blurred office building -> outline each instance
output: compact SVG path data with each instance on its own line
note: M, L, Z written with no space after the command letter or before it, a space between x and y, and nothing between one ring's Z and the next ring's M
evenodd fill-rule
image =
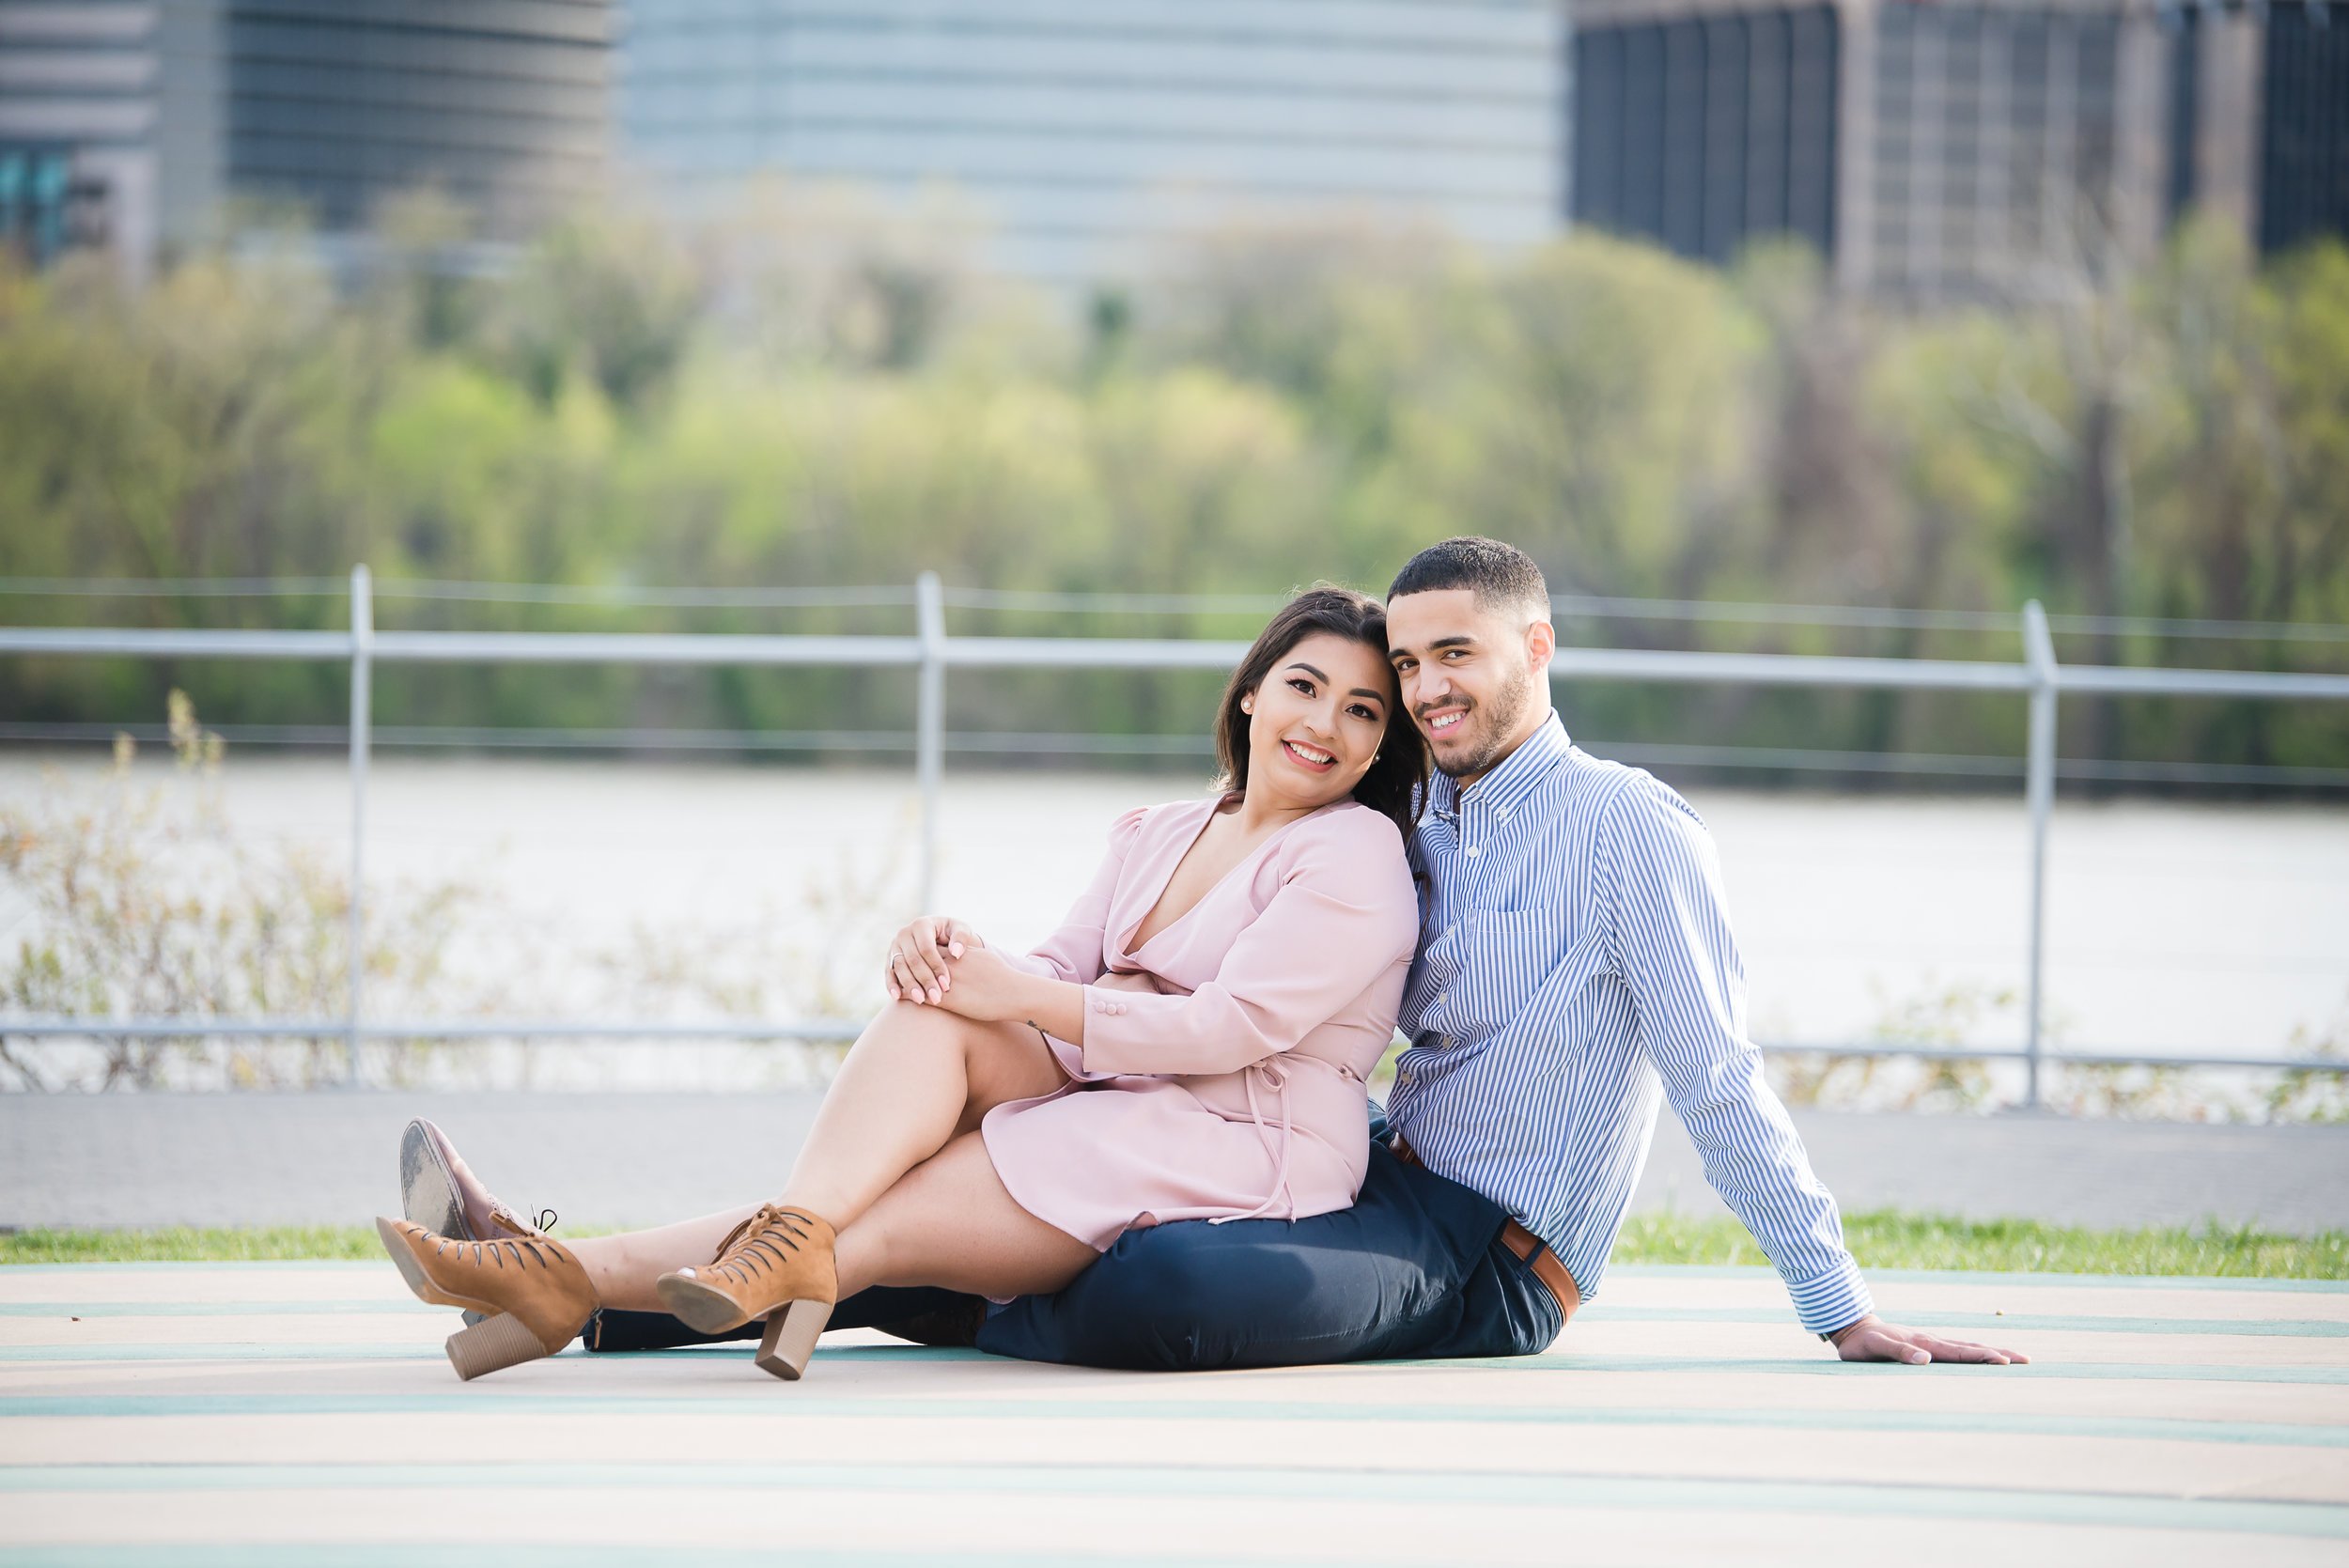
M41 265L70 248L111 248L144 258L157 243L163 18L154 5L27 4L7 0L0 4L0 242Z
M1797 235L1828 256L1844 286L1910 299L2061 293L2114 261L2143 257L2190 208L2237 222L2267 251L2349 227L2349 22L2310 0L2274 0L2262 7L2167 5L2142 0L1996 0L1989 4L1924 4L1910 0L1575 0L1570 220L1655 240L1684 255L1722 262L1752 239Z
M76 245L111 248L134 277L178 247L225 238L267 210L296 211L331 240L362 232L385 196L429 186L465 206L484 241L514 240L602 182L608 162L609 81L614 13L599 0L0 0L0 238L41 263Z
M900 197L931 186L960 192L989 229L988 257L1000 270L1054 281L1085 282L1143 265L1157 241L1230 218L1353 212L1406 222L1433 219L1471 241L1500 248L1541 241L1562 227L1565 15L1555 0L1010 0L956 5L894 0L818 7L789 0L639 0L629 8L617 95L625 155L662 188L722 201L761 172L862 184Z
M1441 225L1477 245L1508 250L1588 224L1720 263L1756 238L1794 234L1823 253L1844 287L1916 301L2061 293L2114 259L2141 258L2189 209L2224 214L2271 251L2349 227L2349 8L2301 0L863 0L850 7L764 0L0 0L0 241L40 263L76 246L112 249L134 277L178 249L247 233L270 209L301 210L336 254L361 259L385 197L435 187L469 210L484 265L619 170L681 212L722 209L767 174L864 187L890 200L945 191L984 230L975 266L1078 286L1132 274L1173 239L1232 222L1348 216Z

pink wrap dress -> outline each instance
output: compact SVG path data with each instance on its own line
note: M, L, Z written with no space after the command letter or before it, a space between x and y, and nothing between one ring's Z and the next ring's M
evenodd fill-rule
M1416 895L1400 832L1389 818L1348 799L1277 829L1182 916L1136 947L1132 940L1221 802L1216 798L1138 810L1118 819L1096 878L1051 937L1015 965L1086 987L1084 1044L1046 1037L1071 1083L1049 1096L1003 1104L987 1114L981 1129L994 1167L1015 1202L1055 1227L1105 1250L1126 1228L1188 1219L1302 1218L1350 1206L1367 1172L1367 1077L1391 1041L1419 929Z

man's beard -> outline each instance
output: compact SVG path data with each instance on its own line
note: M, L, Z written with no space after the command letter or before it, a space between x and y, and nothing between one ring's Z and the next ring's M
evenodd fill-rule
M1506 739L1519 725L1532 700L1532 672L1519 665L1487 703L1478 703L1463 724L1475 724L1480 732L1470 749L1450 762L1436 754L1437 768L1450 777L1480 775L1495 765Z

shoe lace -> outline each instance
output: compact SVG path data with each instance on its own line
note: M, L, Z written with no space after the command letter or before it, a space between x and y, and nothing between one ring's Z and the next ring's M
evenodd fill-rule
M551 1207L539 1210L534 1218L525 1221L515 1212L499 1203L490 1210L491 1220L511 1233L532 1232L542 1234L549 1234L558 1221L558 1215Z
M731 1230L721 1243L709 1269L746 1285L754 1277L786 1267L812 1234L807 1227L809 1217L798 1211L768 1203Z

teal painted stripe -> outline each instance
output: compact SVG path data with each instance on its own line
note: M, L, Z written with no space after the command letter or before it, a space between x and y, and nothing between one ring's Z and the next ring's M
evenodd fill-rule
M1332 1499L1392 1501L1399 1478L1392 1473L1273 1466L1089 1466L1071 1460L1050 1466L1002 1465L935 1466L684 1462L673 1465L84 1465L0 1468L0 1493L128 1495L187 1491L246 1493L375 1489L598 1492L661 1490L836 1491L1004 1496L1279 1500L1308 1508ZM2024 1523L2204 1530L2349 1540L2349 1507L2308 1502L2177 1498L2159 1496L1965 1486L1879 1485L1831 1482L1765 1482L1523 1471L1434 1472L1413 1468L1408 1489L1420 1506L1531 1506L1724 1512L1817 1513L1852 1516L1994 1518Z
M2130 1362L1970 1366L1941 1364L1929 1370L1891 1365L1845 1364L1835 1360L1692 1358L1626 1355L1551 1354L1499 1359L1419 1359L1380 1362L1381 1366L1425 1367L1489 1374L1573 1373L1742 1374L1836 1376L1970 1375L2021 1379L2181 1381L2252 1384L2349 1385L2349 1366L2244 1366ZM439 1358L438 1346L355 1342L320 1344L221 1343L0 1346L0 1363L332 1361ZM908 1345L860 1345L826 1348L818 1358L832 1362L876 1360L894 1364L937 1360L988 1360L978 1351ZM739 1347L723 1345L650 1354L739 1355ZM566 1357L584 1357L575 1347Z
M783 1421L883 1420L927 1423L944 1421L1377 1422L1470 1424L1583 1429L1716 1428L1991 1436L2031 1436L2329 1449L2349 1448L2349 1426L2281 1421L2221 1421L2166 1417L2124 1418L1946 1411L1793 1411L1732 1407L1598 1409L1571 1405L1506 1406L1450 1403L1392 1404L1299 1400L967 1399L837 1398L795 1391L779 1398L724 1397L504 1394L481 1386L442 1395L303 1394L91 1395L0 1396L0 1419L154 1418L427 1414L562 1415L568 1417L675 1415L740 1417Z
M2191 1289L2231 1291L2267 1291L2319 1294L2349 1294L2349 1281L2229 1276L2176 1276L1981 1270L1863 1269L1868 1281L1920 1283L2029 1285L2123 1289ZM1732 1279L1775 1283L1780 1277L1767 1265L1610 1265L1609 1277Z
M2046 1331L2338 1339L2349 1337L2349 1320L2302 1319L2136 1317L2028 1312L1902 1312L1899 1318L1910 1326L2003 1332ZM73 1302L0 1303L0 1318L78 1318L397 1315L443 1315L450 1311L411 1299L353 1298L310 1300L224 1300L202 1302ZM1644 1322L1707 1323L1788 1327L1788 1314L1776 1309L1629 1307L1601 1302L1577 1312L1578 1323Z
M430 1306L415 1299L355 1299L185 1302L0 1302L0 1318L86 1318L281 1315L329 1317L358 1314L422 1314L453 1313L453 1309Z
M205 1260L96 1262L0 1265L0 1278L87 1271L161 1273L205 1270L268 1271L353 1271L381 1272L386 1260L377 1259Z
M2127 1317L2080 1314L2046 1314L2030 1312L1922 1312L1903 1310L1894 1314L1906 1326L2013 1332L2021 1330L2269 1337L2349 1338L2349 1321L2305 1319ZM1576 1323L1623 1321L1718 1323L1792 1327L1787 1312L1727 1308L1620 1307L1600 1302L1576 1312Z
M1867 1277L1873 1281L2124 1289L2251 1291L2349 1295L2349 1281L2209 1276L2172 1276L2004 1271L1867 1269ZM382 1260L308 1260L146 1261L138 1262L0 1265L0 1277L86 1271L183 1272L196 1270L288 1271L381 1271ZM1610 1265L1610 1277L1653 1279L1735 1279L1775 1283L1779 1277L1766 1265Z

